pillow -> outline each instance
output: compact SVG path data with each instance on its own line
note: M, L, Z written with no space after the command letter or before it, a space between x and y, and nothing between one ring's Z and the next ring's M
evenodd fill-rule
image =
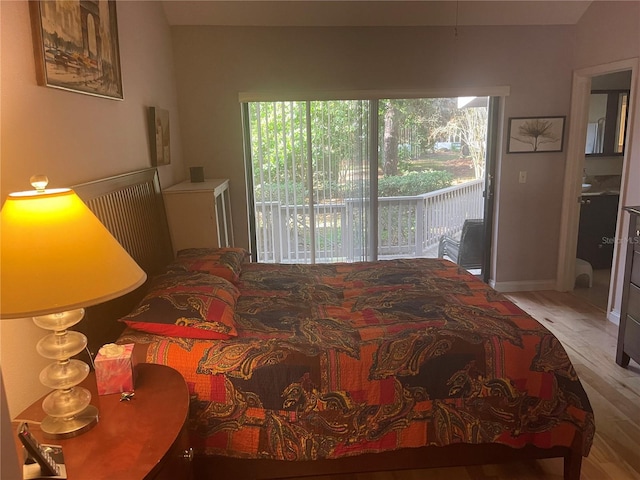
M120 320L132 328L149 333L177 337L204 339L227 339L237 335L235 324L235 307L239 292L237 288L225 279L208 274L195 272L187 273L174 272L157 276L151 282L149 291L134 311Z
M168 267L168 271L199 271L218 276L234 283L238 282L241 271L241 267L248 257L248 251L242 248L191 248L178 251L176 260Z

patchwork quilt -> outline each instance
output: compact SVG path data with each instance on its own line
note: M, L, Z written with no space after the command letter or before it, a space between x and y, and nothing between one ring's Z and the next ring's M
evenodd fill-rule
M192 445L197 453L283 460L327 459L413 447L462 443L499 443L517 448L529 444L541 447L570 446L576 430L582 433L584 455L588 454L594 435L593 413L586 394L562 345L545 327L501 295L450 261L435 259L413 259L358 263L306 265L243 264L234 285L240 292L234 307L235 336L225 339L207 339L159 335L128 329L119 342L149 343L146 361L168 365L182 372L192 395L189 425ZM194 300L192 308L205 308ZM181 317L175 323L190 324ZM172 290L165 280L162 287Z

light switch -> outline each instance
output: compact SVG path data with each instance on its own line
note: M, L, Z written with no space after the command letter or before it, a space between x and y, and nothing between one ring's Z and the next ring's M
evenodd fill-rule
M523 184L526 183L527 179L527 172L525 171L520 171L519 174L519 183Z

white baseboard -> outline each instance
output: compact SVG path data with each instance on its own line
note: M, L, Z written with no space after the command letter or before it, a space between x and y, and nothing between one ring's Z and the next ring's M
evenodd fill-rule
M619 325L620 321L620 312L616 310L610 310L612 311L608 312L607 317L608 320L616 325Z
M555 279L548 280L538 280L522 281L500 282L490 281L490 286L496 290L505 293L512 292L531 291L552 290L556 290L557 284Z

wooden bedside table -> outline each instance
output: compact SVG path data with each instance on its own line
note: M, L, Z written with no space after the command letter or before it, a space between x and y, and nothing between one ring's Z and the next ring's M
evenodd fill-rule
M160 365L143 363L136 366L135 397L130 401L120 402L120 394L98 396L94 372L81 384L92 392L92 402L99 410L99 423L90 430L74 438L49 440L43 437L38 423L44 416L41 406L42 398L17 416L17 421L27 421L31 431L38 441L45 444L62 445L68 480L143 480L188 480L192 478L191 454L185 428L189 407L189 394L187 386L181 375L172 368ZM19 449L19 460L23 459L21 444L16 437L16 444Z

